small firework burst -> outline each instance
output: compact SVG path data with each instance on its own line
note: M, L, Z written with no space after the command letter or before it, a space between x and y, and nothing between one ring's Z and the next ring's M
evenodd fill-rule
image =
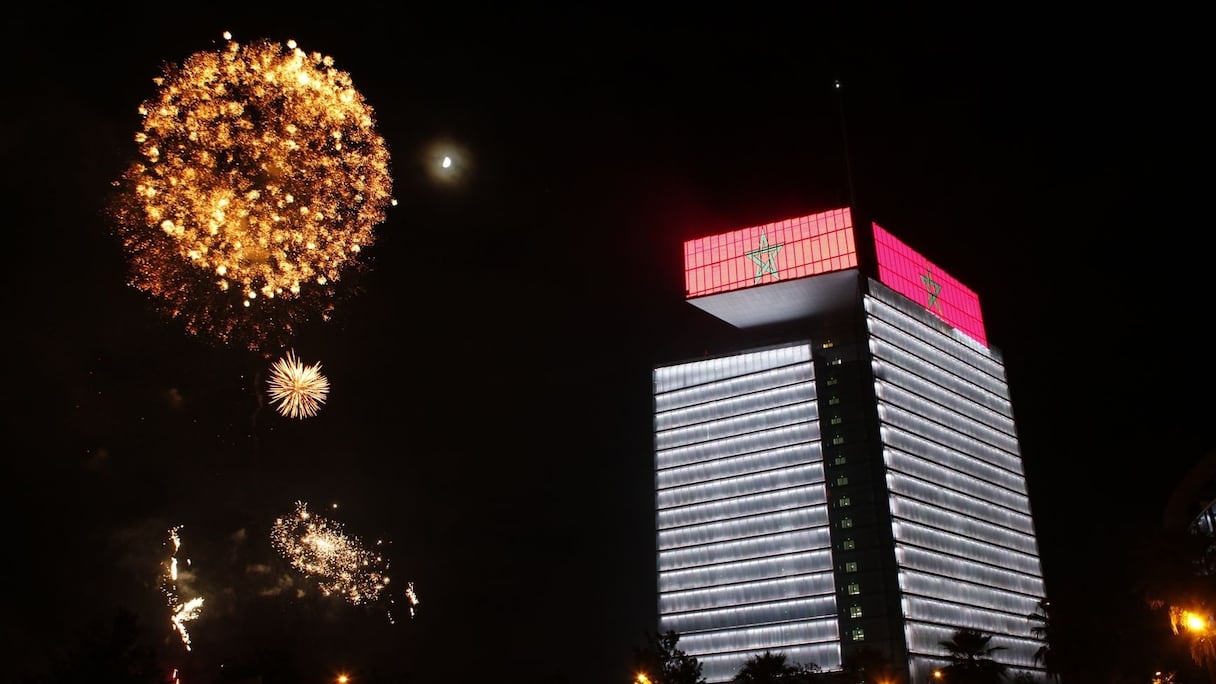
M346 534L340 524L310 512L304 502L297 502L293 514L277 518L272 526L271 537L272 545L294 568L315 580L324 595L339 595L349 602L356 605L377 600L389 582L387 561L378 553L365 547L358 538Z
M281 415L293 418L302 419L316 415L326 400L329 390L329 381L321 372L321 362L307 367L296 357L294 351L288 351L287 355L273 364L268 382L271 401Z

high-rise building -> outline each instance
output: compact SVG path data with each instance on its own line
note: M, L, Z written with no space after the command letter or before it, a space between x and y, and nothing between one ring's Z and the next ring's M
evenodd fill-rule
M830 672L874 651L902 669L912 684L922 684L950 662L942 643L963 627L991 634L992 659L1042 681L1045 675L1032 619L1046 593L1002 355L988 344L977 295L874 222L855 222L852 209L842 208L685 242L686 301L743 330L754 343L653 369L659 629L680 634L679 648L699 659L708 682L729 681L748 658L768 651Z

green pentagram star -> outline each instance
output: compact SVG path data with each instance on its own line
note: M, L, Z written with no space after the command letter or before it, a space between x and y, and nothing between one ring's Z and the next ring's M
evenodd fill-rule
M774 279L779 279L779 274L776 265L776 256L783 246L782 242L770 247L766 234L762 232L759 242L759 248L745 253L756 265L754 282L759 283L765 274L771 274Z
M931 310L936 309L940 314L941 310L940 302L941 284L936 282L932 278L931 271L927 269L925 273L921 277L922 282L925 286L929 294L926 308Z

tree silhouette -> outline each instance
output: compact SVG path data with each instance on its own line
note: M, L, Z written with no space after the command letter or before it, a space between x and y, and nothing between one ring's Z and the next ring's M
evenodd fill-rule
M949 653L951 664L942 670L950 684L998 684L1005 679L1007 666L994 660L991 656L997 651L1005 649L1001 646L994 646L990 643L993 635L969 628L961 628L954 632L950 639L939 642Z
M702 665L696 657L688 655L678 647L679 635L674 631L670 630L662 634L646 633L646 646L634 649L634 662L635 682L642 680L635 675L643 674L651 684L706 684L702 672Z
M816 664L803 665L789 662L785 654L766 651L764 653L748 658L732 681L738 684L802 684L810 681L810 675L820 671L820 667Z
M158 661L154 649L144 643L144 634L136 613L120 608L109 624L92 623L79 634L78 641L57 658L47 673L26 679L27 684L65 684L79 682L94 684L160 684L168 680L168 672Z
M1133 562L1140 592L1148 606L1168 624L1173 634L1187 641L1190 658L1195 666L1203 670L1211 683L1216 684L1216 539L1204 528L1188 522L1182 513L1168 511L1162 526L1138 530ZM1197 618L1201 625L1192 624Z
M1058 681L1059 673L1052 652L1053 645L1056 641L1055 628L1051 603L1045 599L1040 599L1034 612L1027 615L1028 619L1035 623L1031 630L1031 634L1034 638L1042 640L1043 644L1037 649L1034 655L1034 660L1036 664L1042 663L1048 676Z
M893 661L885 654L874 648L867 648L856 652L845 658L842 664L842 673L849 675L846 680L851 684L890 684L906 678L906 672L896 667Z

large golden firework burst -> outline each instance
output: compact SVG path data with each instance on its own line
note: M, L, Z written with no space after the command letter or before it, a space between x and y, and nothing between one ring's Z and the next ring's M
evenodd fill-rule
M135 137L140 157L123 173L113 209L117 230L131 262L131 285L149 294L166 314L181 321L191 334L209 335L256 350L284 344L300 322L313 318L330 319L338 292L336 285L346 270L360 265L362 252L375 241L374 231L393 202L388 150L374 123L373 112L345 72L335 69L332 57L302 51L292 40L283 45L264 40L241 46L226 34L226 45L219 51L194 53L180 65L166 64L154 97L139 106L144 123Z

